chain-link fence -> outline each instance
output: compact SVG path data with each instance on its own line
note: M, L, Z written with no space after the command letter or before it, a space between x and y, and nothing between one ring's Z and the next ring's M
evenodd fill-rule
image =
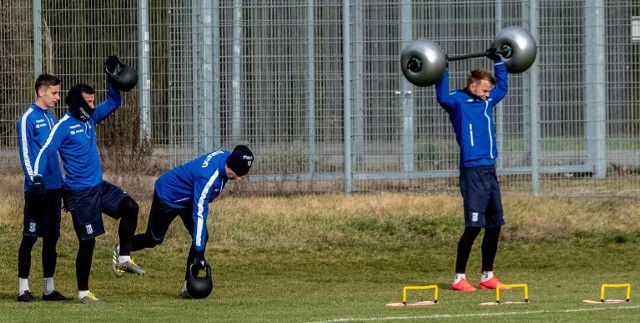
M18 163L14 122L33 100L33 81L40 72L53 73L63 79L63 92L79 81L93 84L104 99L103 58L114 53L137 69L141 78L136 89L126 94L123 108L98 128L104 164L109 171L159 172L216 148L232 149L236 144L247 143L258 157L246 186L262 194L285 194L303 192L355 192L388 190L457 191L458 148L446 112L437 105L433 87L419 88L406 81L400 72L399 59L403 47L414 38L432 39L451 55L484 52L501 29L512 24L526 28L537 40L537 60L527 72L510 75L510 92L495 113L500 154L498 169L504 190L565 197L636 197L640 180L640 0L434 1L237 0L220 2L205 0L115 0L93 1L65 0L2 1L0 125L0 159L3 165ZM492 68L488 59L469 59L450 63L451 88L463 87L468 71L475 67ZM65 108L59 107L53 112L61 116Z

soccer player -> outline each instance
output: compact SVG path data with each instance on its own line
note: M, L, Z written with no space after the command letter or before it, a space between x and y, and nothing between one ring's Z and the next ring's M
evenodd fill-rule
M207 222L209 211L209 203L219 196L228 180L241 180L249 171L254 159L253 154L249 148L243 145L237 145L232 152L224 150L216 150L168 171L156 180L146 233L134 235L131 251L135 251L147 248L152 248L163 243L167 230L174 219L178 216L193 239L187 259L187 270L184 283L179 298L192 298L187 291L186 282L189 268L191 264L200 269L206 267L205 248L208 237Z
M31 179L33 174L34 162L37 155L58 119L48 110L56 106L60 99L60 79L50 74L40 74L35 81L36 99L29 108L17 121L18 146L20 155L20 159L25 177L24 186L24 220L23 235L18 254L18 271L19 291L17 300L21 302L31 302L36 300L30 291L28 279L31 267L31 252L38 237L42 237L42 261L44 281L44 290L42 299L46 301L64 301L69 299L54 289L54 277L57 259L56 247L60 234L62 176L58 156L49 159L43 170L46 179L40 186L36 187Z
M493 117L493 108L506 96L508 89L507 70L501 57L494 49L489 49L488 57L494 61L494 76L484 69L474 69L468 77L466 88L449 92L448 67L435 85L437 100L449 115L460 150L460 169L459 184L464 206L465 229L459 241L455 268L456 272L452 286L452 290L470 292L477 290L466 278L466 267L473 244L481 229L485 229L482 245L482 272L479 289L494 289L503 283L494 274L493 269L501 227L505 224L500 189L495 168L498 155Z
M96 237L104 233L102 213L120 221L118 230L120 251L110 268L118 278L126 272L138 275L145 275L145 270L138 266L130 256L131 244L137 226L139 205L120 187L103 180L101 165L95 132L96 125L117 110L121 104L121 95L111 84L107 81L108 99L95 107L95 91L91 86L84 84L77 84L70 89L65 99L68 109L66 113L54 127L45 144L40 151L36 160L33 179L34 182L44 181L40 172L58 150L63 161L65 173L63 188L63 196L64 208L71 213L75 231L79 241L79 245L76 261L76 273L79 302L87 304L100 304L105 302L97 297L89 290L89 280ZM114 70L118 63L117 57L111 56L104 62L108 70Z

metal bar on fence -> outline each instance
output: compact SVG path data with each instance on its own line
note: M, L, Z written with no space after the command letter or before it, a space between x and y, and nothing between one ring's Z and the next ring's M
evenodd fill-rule
M33 39L34 61L34 79L38 77L42 73L43 67L42 38L42 7L41 0L33 0Z
M314 4L314 0L308 0L307 3L307 47L307 55L308 59L307 68L307 101L306 99L307 104L308 154L308 172L313 174L317 171L315 170L317 155L315 130L316 132L315 99L315 81L316 77L315 70L315 33Z
M349 5L351 1L343 0L342 11L343 19L342 23L343 41L342 39L343 55L343 99L344 111L343 115L344 133L343 139L344 143L344 191L347 195L353 192L352 155L352 107L351 103L352 99L351 84L351 40L350 33L351 23Z
M353 19L350 18L350 24L351 28L350 35L350 45L351 51L350 55L351 65L353 72L350 71L350 79L352 86L352 120L351 124L352 138L352 164L357 166L362 165L365 145L364 136L364 79L364 40L363 11L364 9L362 0L353 0L350 11L353 15Z
M585 73L586 91L585 114L586 124L585 128L586 136L588 163L592 165L595 178L606 178L606 94L605 71L606 67L605 50L605 17L604 0L587 0L585 4Z
M411 173L414 169L415 150L414 131L415 105L415 100L411 90L413 86L403 77L400 83L401 90L397 93L400 97L402 113L402 157L403 171ZM413 9L410 0L403 0L400 6L400 38L402 44L413 40Z
M138 67L139 80L137 85L139 95L138 100L140 115L140 141L145 142L149 141L152 135L151 118L151 105L150 88L151 84L150 77L150 46L149 13L148 0L139 0L137 13L138 17Z
M212 143L214 148L222 147L221 110L221 87L220 83L221 79L221 71L220 62L221 52L219 44L220 44L220 31L219 26L221 26L220 20L219 5L219 1L211 1L211 25L206 27L211 29L212 33L212 50L211 54L212 68L213 79L212 77L213 103L213 113L212 128L213 138Z
M531 185L532 195L536 196L540 196L540 148L541 142L540 137L541 135L539 93L539 68L540 56L529 69L529 77L528 81L531 86L528 99L530 110L530 124L531 130L530 134L531 154L530 163L531 161ZM531 1L523 0L523 8L528 9L529 26L528 30L534 39L538 39L538 29L539 25L538 16L538 0Z
M232 77L231 81L232 95L231 139L231 140L236 142L240 139L242 132L241 125L241 112L242 108L241 99L241 89L242 71L241 67L242 61L242 22L243 18L242 9L242 0L233 0L233 35L232 44L233 48L232 53Z
M198 64L200 72L201 92L201 96L199 99L201 107L199 122L201 131L200 137L202 137L200 151L197 153L202 153L211 150L213 146L213 139L215 134L213 131L212 122L215 117L215 105L218 103L213 100L214 94L214 86L213 88L214 78L213 67L214 63L213 48L216 47L212 36L213 30L211 23L212 19L211 14L212 1L206 0L200 0L201 13L199 15L199 20L201 39Z
M496 138L497 148L499 153L498 156L502 155L502 157L506 155L504 150L505 126L504 122L505 122L504 104L500 103L499 102L499 106L494 109L496 129ZM502 0L497 0L495 4L495 16L494 28L496 36L503 28L503 4ZM497 159L497 168L501 170L504 166L504 157Z

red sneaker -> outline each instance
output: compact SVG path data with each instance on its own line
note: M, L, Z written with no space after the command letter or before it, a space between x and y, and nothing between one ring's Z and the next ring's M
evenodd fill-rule
M479 288L484 290L491 289L495 289L499 286L504 284L495 276L492 277L492 278L479 284ZM509 290L512 288L510 287L505 286L500 288L502 290Z
M467 279L463 279L456 283L452 283L452 289L455 291L471 292L476 291L475 287L471 285Z

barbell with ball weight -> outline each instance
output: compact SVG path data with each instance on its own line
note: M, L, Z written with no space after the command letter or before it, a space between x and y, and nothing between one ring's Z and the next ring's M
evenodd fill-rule
M435 84L441 77L447 65L448 61L453 61L471 58L484 57L489 55L488 51L480 53L449 57L438 44L430 40L424 39L417 39L406 45L401 54L401 69L405 77L414 85L426 87ZM490 47L496 49L496 53L501 55L508 72L515 74L525 72L535 61L537 48L536 43L530 33L520 27L514 26L510 26L501 30L495 38Z

